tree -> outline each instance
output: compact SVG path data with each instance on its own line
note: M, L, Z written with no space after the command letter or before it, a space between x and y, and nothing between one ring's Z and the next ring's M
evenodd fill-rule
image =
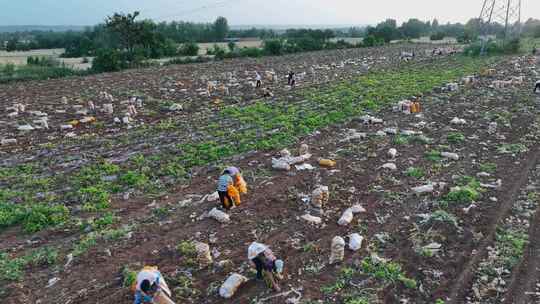
M17 50L18 41L15 39L10 39L7 43L6 47L6 51L9 52L11 52Z
M224 17L218 17L214 23L213 26L214 36L216 41L223 41L227 35L229 30L228 22L226 18Z
M383 40L388 43L389 42L396 39L399 39L401 35L397 28L397 24L396 20L392 19L388 19L383 22L379 23L375 28L371 27L367 29L367 36L373 36L378 41Z
M263 46L264 51L268 54L271 55L280 55L282 54L284 45L283 46L283 41L279 39L273 39L269 40L265 40Z
M438 32L439 28L439 23L437 19L434 19L431 25L432 31L434 33Z
M134 53L135 46L141 42L141 37L143 30L143 24L135 22L135 20L140 14L137 10L133 14L129 14L125 15L124 14L116 13L112 16L107 17L105 21L106 27L108 30L116 34L116 38L120 41L122 47L130 54Z
M426 24L423 22L417 19L409 19L409 21L402 24L402 25L401 29L404 35L405 36L409 38L419 38L424 34L427 32Z

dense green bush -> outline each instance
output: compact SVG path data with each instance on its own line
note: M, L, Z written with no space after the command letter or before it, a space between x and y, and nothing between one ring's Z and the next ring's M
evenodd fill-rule
M432 41L439 41L444 39L445 37L445 33L443 32L439 32L431 34L430 39Z
M269 40L265 40L263 44L263 49L266 54L271 55L280 55L283 53L284 45L283 40L279 39L271 39Z
M188 42L190 43L185 43L181 45L179 50L179 54L183 56L197 56L199 52L199 47L196 43L192 42Z
M486 42L485 47L485 52L487 55L508 54L514 54L519 52L521 40L518 38L507 41L508 42L504 42L496 40L490 40ZM482 41L478 41L465 48L464 53L470 56L477 56L481 55L482 49Z
M126 60L124 55L119 51L115 49L102 49L97 52L97 56L94 59L92 65L92 70L95 72L108 72L119 71L123 69L127 68L128 64Z

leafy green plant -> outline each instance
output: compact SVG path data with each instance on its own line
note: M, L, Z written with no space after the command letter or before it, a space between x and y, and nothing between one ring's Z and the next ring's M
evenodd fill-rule
M427 152L426 153L425 155L426 159L427 159L434 162L437 162L442 160L441 152L436 150L431 150Z
M497 164L493 163L481 163L479 167L481 171L489 173L493 173L495 172L497 168Z
M69 217L69 211L66 206L60 205L34 204L28 208L23 220L23 224L25 231L30 232L36 232L41 230L47 227L56 226L66 222Z
M523 153L528 151L528 147L523 144L503 144L497 148L497 151L502 154L518 154Z
M423 177L424 177L425 174L424 171L420 168L411 167L407 169L406 174L407 175L411 177L413 177L419 179Z
M461 203L465 204L469 204L479 199L481 195L480 192L480 186L479 182L475 179L470 177L462 177L461 185L454 188L446 195L445 200L451 202Z
M132 270L127 266L124 266L123 270L122 271L123 282L123 286L127 288L131 287L136 282L137 272Z
M454 215L443 210L437 210L430 214L426 218L422 220L421 224L426 225L432 225L436 223L444 223L451 224L454 228L459 228L458 220L457 219Z
M454 143L454 144L463 142L465 140L465 136L462 133L458 132L452 132L447 135L447 141L450 143Z
M417 285L416 281L407 277L403 272L400 265L397 263L371 257L367 257L362 261L361 266L363 272L377 279L382 280L386 284L395 284L399 282L403 283L406 288L415 289Z
M110 206L110 194L102 188L94 187L87 187L79 190L78 193L80 198L83 205L83 210L89 212L95 212L108 209Z

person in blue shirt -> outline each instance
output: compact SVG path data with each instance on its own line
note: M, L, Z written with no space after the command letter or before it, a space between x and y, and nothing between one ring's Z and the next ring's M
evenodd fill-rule
M220 177L219 176L218 182L217 191L222 205L225 210L230 210L233 204L233 201L228 194L228 187L234 183L233 179L231 175L232 175L229 169L226 169ZM226 200L228 200L228 204L227 205Z

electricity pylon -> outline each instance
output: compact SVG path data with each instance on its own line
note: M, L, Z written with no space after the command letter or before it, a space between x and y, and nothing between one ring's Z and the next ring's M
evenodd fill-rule
M485 0L480 15L480 34L487 38L490 25L496 23L504 26L504 39L505 41L520 34L521 28L521 0Z

